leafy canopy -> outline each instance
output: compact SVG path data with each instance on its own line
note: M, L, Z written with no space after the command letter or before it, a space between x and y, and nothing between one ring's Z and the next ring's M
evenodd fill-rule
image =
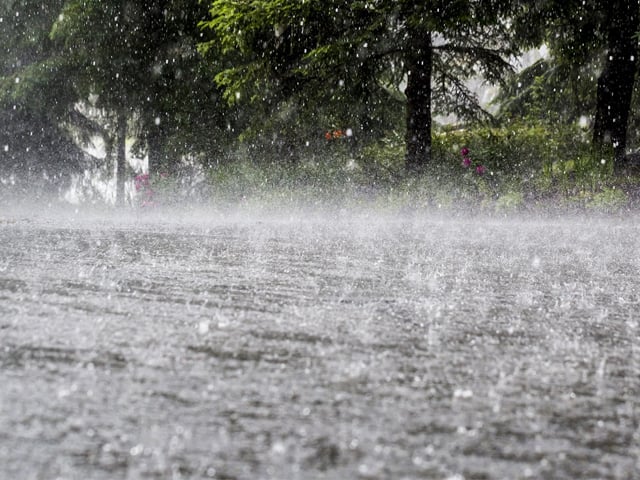
M414 1L274 0L214 0L209 7L210 19L201 24L203 28L214 30L216 38L200 45L203 53L221 46L222 52L235 60L214 78L224 88L226 97L231 103L243 100L273 104L284 98L296 98L296 104L313 110L319 107L334 112L337 118L353 121L359 115L361 125L376 117L376 111L386 104L402 101L408 66L405 58L415 49L420 35L432 37L434 61L433 86L434 111L475 118L479 113L478 100L466 84L468 77L481 74L490 82L500 81L505 70L509 68L506 58L511 54L507 17L510 2L457 0L453 1ZM354 115L348 106L363 104L368 107Z

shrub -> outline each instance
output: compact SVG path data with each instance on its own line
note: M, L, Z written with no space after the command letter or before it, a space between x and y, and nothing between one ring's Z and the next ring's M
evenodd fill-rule
M472 128L443 130L434 134L434 157L436 161L457 165L460 161L459 153L463 147L469 148L473 159L485 166L487 170L495 175L525 177L533 175L550 168L555 162L572 159L589 151L589 144L584 131L577 127L562 125L526 124L511 123L500 127L481 126Z
M600 191L594 194L586 203L587 208L603 212L612 212L620 210L628 204L628 197L626 193L620 189L614 186L612 187L605 187Z
M616 185L608 155L593 155L586 133L577 126L512 123L497 127L483 125L466 128L444 128L433 133L432 160L425 175L417 176L407 173L404 163L405 144L402 132L391 132L385 137L363 146L353 143L331 142L316 145L295 161L254 161L252 155L239 153L235 159L212 168L210 178L215 199L259 202L275 200L340 203L364 200L390 206L435 207L468 211L515 211L546 200L554 207L562 204L572 207L603 209L617 208L627 201L624 191L611 187Z

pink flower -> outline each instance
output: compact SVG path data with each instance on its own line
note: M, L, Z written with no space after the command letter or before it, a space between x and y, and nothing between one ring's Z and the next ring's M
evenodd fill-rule
M462 165L466 168L470 167L472 162L471 163L471 159L468 157L464 157L462 163Z
M476 174L481 175L483 175L484 174L486 170L484 166L482 165L478 165L476 168Z
M470 151L467 147L463 147L461 150L461 154L463 157L467 157L469 155Z
M134 182L136 191L138 191L147 187L149 187L150 183L150 178L149 174L139 174L134 178Z

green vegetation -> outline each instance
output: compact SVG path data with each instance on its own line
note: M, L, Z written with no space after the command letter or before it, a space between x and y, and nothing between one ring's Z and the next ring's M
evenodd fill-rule
M251 161L245 156L210 170L211 197L220 205L240 204L277 207L281 205L312 207L316 205L354 206L368 204L390 209L427 208L456 212L502 214L523 211L566 211L621 212L638 207L636 193L640 185L640 177L633 174L618 175L613 172L612 155L602 159L592 153L588 130L575 126L558 129L556 125L534 124L510 124L500 127L481 126L463 129L441 128L434 135L431 167L428 175L416 176L406 170L404 163L404 143L401 133L392 133L356 152L348 148L337 148L327 142L323 150L311 153L296 163ZM472 165L465 167L461 150L468 149ZM476 167L483 165L483 174L477 174Z
M152 0L142 3L129 0L59 0L45 4L31 0L8 0L0 3L0 183L3 193L37 196L44 189L62 194L73 181L96 172L117 179L116 203L124 203L127 182L137 194L134 204L146 207L196 194L217 203L373 203L395 207L501 212L554 207L612 212L637 206L640 181L635 150L640 136L636 79L640 4L629 0L545 0L537 2L490 0L421 1L271 0ZM501 89L493 105L482 104L468 80L479 77ZM514 70L512 58L543 44L549 54L523 69ZM126 160L127 155L148 159L132 167ZM438 118L455 114L455 121L440 126Z

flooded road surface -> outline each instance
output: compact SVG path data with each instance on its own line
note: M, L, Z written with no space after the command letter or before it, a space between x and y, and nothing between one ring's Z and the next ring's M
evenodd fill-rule
M277 218L222 216L174 219L82 220L72 216L55 220L0 218L0 479L164 479L640 479L640 223L639 219L454 220L368 216L294 216Z

